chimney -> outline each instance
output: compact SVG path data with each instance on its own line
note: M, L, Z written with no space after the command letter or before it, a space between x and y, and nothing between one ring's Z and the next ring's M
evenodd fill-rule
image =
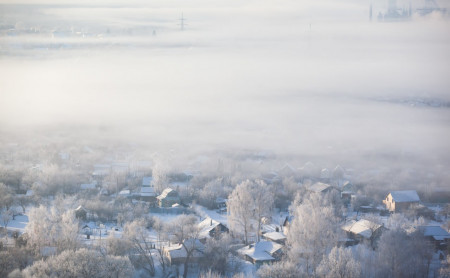
M212 226L212 217L210 220L210 226Z

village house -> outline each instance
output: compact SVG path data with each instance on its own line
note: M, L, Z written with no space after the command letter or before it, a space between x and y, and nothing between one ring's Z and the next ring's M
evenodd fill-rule
M161 207L171 207L175 204L179 204L181 201L178 192L170 188L166 188L162 193L162 194L156 197L158 201L158 205Z
M316 193L325 193L329 192L334 189L334 187L330 185L325 183L318 182L316 183L315 183L308 188L309 191Z
M142 181L142 186L139 191L140 192L134 193L134 198L141 201L148 202L153 205L156 203L156 194L153 186L152 177L144 177Z
M177 264L181 264L185 262L187 255L186 249L184 248L182 244L178 244L171 246L167 246L163 248L163 253L165 257L168 261L170 265ZM194 249L189 261L191 263L197 263L201 261L204 257L204 253L205 247L198 239L185 239L184 243L190 250Z
M200 231L199 236L200 241L205 242L207 238L214 238L220 235L221 234L230 232L229 231L229 230L226 226L219 222L208 217L199 223L198 226Z
M280 244L285 245L286 239L287 237L281 232L273 231L275 232L268 232L263 234L262 237L269 241L271 241Z
M419 226L418 229L424 236L428 241L432 243L437 250L445 250L447 247L450 241L450 234L440 226Z
M247 260L259 266L265 263L276 261L280 259L282 254L282 245L271 241L260 241L260 242L249 245L237 250L238 254L239 254Z
M352 240L347 242L347 244L350 245L361 243L365 241L370 243L374 247L375 242L378 240L382 233L386 229L383 225L375 223L368 220L362 219L358 221L352 220L348 222L341 227L347 234L348 238Z
M86 209L80 205L81 206L78 206L75 210L75 214L76 218L80 219L85 221L87 218L87 213L88 213Z
M393 191L389 193L383 201L383 202L386 206L386 209L390 211L391 212L398 212L407 209L412 205L414 204L418 204L420 202L420 198L415 190L409 190L407 191Z

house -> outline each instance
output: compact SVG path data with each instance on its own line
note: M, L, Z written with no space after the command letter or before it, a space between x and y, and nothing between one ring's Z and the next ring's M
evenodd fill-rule
M81 206L78 206L75 210L75 214L76 218L84 220L88 219L87 218L87 213L88 213L86 209L80 205Z
M185 262L187 254L186 250L182 244L177 244L172 246L167 247L167 246L163 248L163 254L167 259L170 265L176 264L180 264ZM189 249L195 248L195 249L190 258L189 262L193 263L197 263L204 257L204 253L205 247L198 239L186 239L183 243Z
M286 235L288 234L290 226L292 222L293 218L293 216L286 216L285 219L282 224L282 232Z
M287 164L285 164L282 168L277 171L278 175L284 177L291 177L296 175L296 171L291 165Z
M440 226L419 226L418 229L421 233L423 233L424 237L432 243L433 243L436 249L440 249L443 250L447 248L448 244L450 241L450 234Z
M334 188L330 185L325 183L324 183L319 182L315 183L308 188L309 191L316 193L325 193L330 191Z
M225 211L226 213L226 206L227 208L226 202L227 204L227 199L221 198L222 197L217 197L214 202L216 209L218 209L220 211Z
M153 178L151 177L143 177L142 182L142 187L153 187Z
M385 230L384 226L365 219L361 219L360 221L352 220L348 222L341 227L347 234L348 238L354 240L354 242L358 243L366 241L370 242L371 245L374 245L375 241L381 236L381 233Z
M320 175L320 179L325 180L329 180L331 177L331 172L326 168L325 168L321 170Z
M199 239L203 242L205 242L207 238L213 238L221 234L226 232L228 234L229 230L226 226L219 222L208 217L209 218L206 218L201 222L198 225L200 231L199 235Z
M280 244L284 245L287 237L281 232L275 232L277 231L273 232L264 233L262 236L262 237L269 241L271 241Z
M343 184L341 194L341 198L349 203L351 200L352 195L354 195L356 191L355 188L351 182L347 181Z
M282 245L271 241L260 241L260 242L248 245L236 251L247 260L254 264L259 265L266 263L272 262L280 259L282 254Z
M162 193L162 194L156 197L158 202L158 205L161 207L170 207L175 204L181 202L178 192L170 188L166 188Z
M153 203L157 202L156 201L156 194L153 185L153 181L152 177L144 177L142 181L142 186L137 194L135 194L135 197L140 200L143 201Z
M387 195L383 202L386 206L386 209L390 211L391 212L398 212L407 209L412 205L414 204L418 204L420 202L420 198L415 190L410 190L406 191L393 191Z

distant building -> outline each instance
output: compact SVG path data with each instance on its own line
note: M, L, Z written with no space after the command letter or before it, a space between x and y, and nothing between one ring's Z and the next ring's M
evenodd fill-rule
M315 193L325 193L330 191L335 188L330 185L325 183L317 182L309 187L308 190Z
M166 188L162 193L162 194L156 197L158 202L158 205L161 207L172 207L174 204L182 202L181 201L178 192L170 188Z
M386 206L386 209L390 211L391 212L398 212L407 209L412 205L414 204L418 204L420 202L420 198L415 190L411 190L407 191L393 191L387 195L383 202Z
M75 209L75 214L76 218L84 220L88 219L87 218L87 213L88 213L86 209L80 205L79 207Z

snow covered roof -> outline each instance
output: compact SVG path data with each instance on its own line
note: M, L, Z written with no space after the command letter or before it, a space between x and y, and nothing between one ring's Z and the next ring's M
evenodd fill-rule
M175 191L174 190L170 188L166 188L161 194L162 195L157 196L158 199L163 199L168 197L173 192L177 192Z
M286 237L283 233L279 232L271 232L263 234L263 238L264 237L268 239L273 241L284 240L286 239Z
M342 228L344 231L352 233L358 235L363 236L363 237L368 239L372 236L372 232L376 230L381 227L381 225L370 221L368 220L362 219L358 221L353 220L346 223Z
M322 192L331 187L331 185L319 182L318 182L314 184L309 187L309 190L314 192L318 193Z
M406 191L393 191L390 193L392 197L395 202L419 202L420 200L420 199L416 191L414 190L410 190Z
M119 192L119 195L122 196L130 195L130 190L123 190Z
M152 184L153 178L151 177L143 177L142 184L143 187L148 187L153 186Z
M193 239L188 239L184 241L184 243L188 249L191 249L194 245L195 244L195 249L196 249L191 256L196 257L203 257L204 255L203 251L205 247L204 246L197 238L194 243ZM177 258L185 258L187 253L186 252L185 248L180 244L169 247L164 247L170 255L171 260L172 259Z
M84 210L82 211L87 211L84 207L80 205L81 206L78 206L75 210L75 211L79 211Z
M439 240L450 239L450 234L440 226L419 226L419 229L423 231L425 237L426 236L432 236L435 240Z
M244 247L236 251L240 253L240 254L249 256L251 258L256 261L268 261L275 260L273 256L272 255L283 247L282 245L274 242L268 241L260 241L260 242Z
M221 223L208 217L206 218L198 224L198 227L200 231L199 236L199 238L207 238L211 235L208 234L219 225L221 224Z

